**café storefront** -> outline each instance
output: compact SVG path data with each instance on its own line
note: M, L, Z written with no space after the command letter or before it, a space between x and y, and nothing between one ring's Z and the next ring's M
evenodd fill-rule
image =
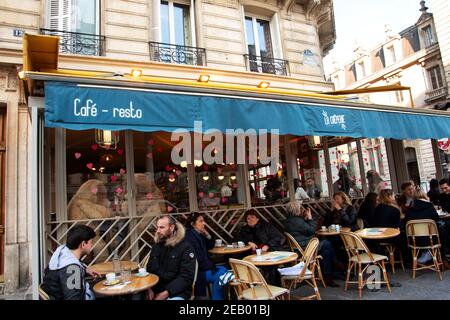
M408 109L349 102L340 97L278 91L251 90L245 87L207 86L181 81L176 83L120 76L110 78L94 73L70 71L34 71L30 67L26 73L27 83L42 89L40 96L29 94L28 101L32 123L32 147L33 233L33 285L37 288L43 270L55 248L64 241L67 231L79 222L89 225L97 231L93 253L84 260L88 264L110 260L117 248L122 259L141 261L149 251L153 242L155 216L169 213L182 220L191 212L200 210L205 212L208 227L215 237L231 242L243 221L243 214L247 208L255 208L261 217L281 227L286 203L294 199L295 191L294 183L306 187L306 180L312 180L319 191L303 203L320 216L330 207L329 198L335 190L344 168L352 184L350 193L356 206L372 186L366 175L369 170L377 170L386 186L399 190L402 150L397 149L401 139L439 139L449 135L450 115L437 111ZM171 138L179 131L192 133L187 145L193 146L191 152L183 153L183 161L174 162L173 153L180 142ZM259 134L265 130L269 132L267 150L261 150L261 135L250 134L251 130ZM227 130L247 132L245 143ZM279 192L276 198L271 198L267 189L275 183ZM212 163L205 160L205 153L217 160ZM267 164L266 157L276 161L275 166Z

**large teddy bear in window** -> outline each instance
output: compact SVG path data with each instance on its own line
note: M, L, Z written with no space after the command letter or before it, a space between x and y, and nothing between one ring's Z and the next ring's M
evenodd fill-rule
M107 197L107 189L102 181L94 179L90 179L81 185L76 193L69 202L67 211L69 220L76 220L99 219L111 218L113 214L109 205L109 201ZM93 251L94 258L101 253L106 244L102 239L94 248ZM100 257L95 261L102 262L108 257L108 250L104 250ZM100 238L97 231L97 236L94 240L94 245ZM95 228L97 224L90 224L91 227Z

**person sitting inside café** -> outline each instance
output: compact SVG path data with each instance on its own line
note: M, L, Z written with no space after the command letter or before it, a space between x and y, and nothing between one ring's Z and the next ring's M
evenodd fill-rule
M286 208L288 215L287 219L283 222L286 232L292 235L303 249L305 249L310 241L315 235L317 228L317 221L312 216L310 208L306 209L302 208L301 202L297 201L288 204ZM339 287L339 285L333 281L333 266L339 264L336 259L336 255L333 246L327 239L320 241L318 250L318 254L322 256L321 264L324 275L324 280L327 286L334 287Z
M450 213L450 183L449 179L441 179L439 182L440 187L442 191L439 198L439 204L443 211L449 213Z
M188 223L186 235L186 239L192 246L194 248L198 264L198 274L195 286L195 291L194 293L196 297L205 297L207 294L207 284L212 282L212 300L224 300L225 297L224 292L224 286L220 284L220 277L228 271L224 266L216 266L211 260L207 251L214 247L214 240L206 229L206 226L203 214L197 212L191 214L188 219Z
M332 210L327 213L322 224L327 227L334 224L336 225L340 225L343 227L349 227L353 231L358 230L357 221L357 213L350 199L345 192L336 192L333 196L332 206Z
M245 220L248 224L242 228L236 239L250 245L254 252L257 248L260 248L262 252L273 251L281 250L284 243L285 239L281 232L272 224L260 219L259 214L253 209L251 209L246 212L245 216Z
M150 300L184 300L191 297L192 289L192 285L194 281L196 261L196 257L194 249L190 243L185 238L185 228L170 215L159 216L156 223L157 227L155 238L155 243L152 248L147 266L147 271L158 276L159 280L156 286L148 290L146 299Z
M204 209L215 207L219 207L220 205L220 199L216 194L216 190L214 189L209 189L206 198L202 192L199 193L200 199L199 204L199 208Z
M85 267L80 261L82 257L89 254L93 247L93 240L96 236L95 232L91 227L83 225L76 225L68 231L66 244L58 247L53 254L51 258L48 266L45 270L42 288L52 300L94 300L96 295L91 291L89 283L86 280L86 274L96 278L99 274Z
M450 264L447 260L445 254L447 250L447 231L445 227L445 223L441 222L438 213L435 208L433 204L429 199L425 193L425 192L419 189L414 192L414 200L412 204L408 209L405 215L405 224L411 220L430 219L435 221L437 228L438 226L439 237L441 244L441 253L445 269L450 269ZM428 250L425 250L422 254L418 259L418 263L424 264L432 259L432 256ZM427 245L430 241L427 239L417 239L419 247L423 242L423 245Z

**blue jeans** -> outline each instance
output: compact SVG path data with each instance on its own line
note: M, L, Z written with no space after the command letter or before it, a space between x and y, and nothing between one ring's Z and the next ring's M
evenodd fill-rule
M322 266L323 274L326 275L330 275L333 271L333 264L336 259L336 257L334 249L330 241L326 240L322 240L324 241L320 241L318 253L322 256L323 260L320 262L322 262Z
M206 280L208 283L212 283L212 299L215 300L223 300L225 299L224 286L219 286L220 276L227 272L226 268L222 266L217 266L214 271L210 270L206 271Z

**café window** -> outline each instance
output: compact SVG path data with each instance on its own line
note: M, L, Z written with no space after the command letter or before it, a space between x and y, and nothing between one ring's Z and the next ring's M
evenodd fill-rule
M191 10L189 2L161 1L160 4L160 42L168 44L184 46L194 46L193 35L193 27L191 24Z
M388 163L386 147L384 138L372 138L368 139L361 139L361 144L365 176L369 192L377 192L384 188L392 188L391 180Z

